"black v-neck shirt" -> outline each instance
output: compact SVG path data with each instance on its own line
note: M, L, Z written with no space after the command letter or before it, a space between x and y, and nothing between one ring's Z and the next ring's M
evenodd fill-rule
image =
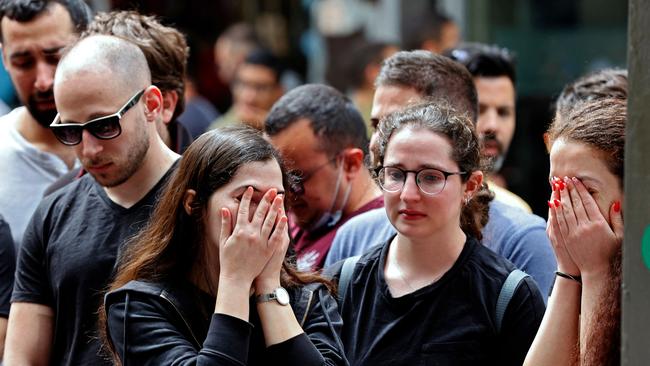
M116 263L124 248L124 244L148 222L159 194L168 178L178 165L178 160L151 190L138 202L130 208L125 208L112 201L101 186L88 174L43 199L34 214L27 228L19 254L12 302L26 302L50 306L54 312L54 322L53 343L50 356L50 365L93 365L112 364L100 354L100 344L97 332L98 310L103 301L103 294L115 272Z
M392 297L384 276L384 271L390 240L366 253L356 264L350 284L345 292L341 310L344 323L343 341L350 365L521 365L539 327L545 308L541 295L533 280L529 277L518 287L505 313L501 333L497 334L495 323L495 312L498 295L505 280L514 267L510 262L470 238L465 244L460 256L450 270L434 283L398 298Z

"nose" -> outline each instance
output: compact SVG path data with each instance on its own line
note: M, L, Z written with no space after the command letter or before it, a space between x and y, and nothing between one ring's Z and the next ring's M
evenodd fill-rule
M54 74L57 66L44 61L39 61L36 66L36 79L34 85L37 90L43 92L51 90L53 84Z
M496 132L498 125L498 117L495 108L487 108L485 112L480 115L478 119L477 128L479 133L484 134L488 132Z
M404 185L400 194L401 200L405 202L410 202L419 201L421 198L421 193L419 188L416 183L416 179L415 174L411 173L407 173L405 180Z
M82 140L79 145L81 149L81 153L82 157L92 159L96 158L99 153L103 150L103 146L100 140L91 135L88 131L84 130L82 133Z

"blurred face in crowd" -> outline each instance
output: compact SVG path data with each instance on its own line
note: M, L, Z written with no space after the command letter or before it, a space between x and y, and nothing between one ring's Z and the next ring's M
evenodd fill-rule
M593 147L577 141L560 138L552 143L550 154L550 180L554 177L562 178L567 177L575 177L579 179L596 202L602 215L611 223L609 214L612 204L617 201L623 203L622 183L620 177L612 173L605 161L605 157L603 152Z
M262 129L264 121L268 112L276 101L283 95L283 89L280 84L277 76L273 70L262 65L248 64L242 64L237 70L235 79L233 85L233 92L234 100L233 107L239 120L256 128Z
M481 142L482 156L495 161L495 165L494 170L498 170L506 154L513 137L515 129L515 91L514 86L511 81L507 76L501 76L497 77L477 77L473 79L478 93L479 109L479 113L477 125L477 130Z
M76 37L70 15L64 7L57 3L51 3L44 11L29 22L17 22L4 16L1 23L3 40L2 47L3 63L11 78L19 99L41 126L48 127L56 115L56 107L54 102L53 87L54 74L63 48L72 42Z

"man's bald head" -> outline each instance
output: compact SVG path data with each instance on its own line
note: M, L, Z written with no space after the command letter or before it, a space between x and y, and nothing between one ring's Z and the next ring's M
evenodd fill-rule
M114 36L93 35L80 40L69 49L60 61L55 76L55 95L57 86L71 78L85 74L105 75L105 82L107 87L132 90L145 87L151 84L151 76L146 59L142 51L134 44L128 41Z

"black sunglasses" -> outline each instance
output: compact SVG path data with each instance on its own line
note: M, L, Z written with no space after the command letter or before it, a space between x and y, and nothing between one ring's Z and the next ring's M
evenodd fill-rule
M81 143L83 130L85 129L96 138L104 140L112 139L118 137L121 133L120 120L128 110L137 104L145 89L139 91L128 100L124 106L119 109L116 113L94 119L85 123L58 123L61 121L58 112L50 127L55 136L61 143L71 146Z

